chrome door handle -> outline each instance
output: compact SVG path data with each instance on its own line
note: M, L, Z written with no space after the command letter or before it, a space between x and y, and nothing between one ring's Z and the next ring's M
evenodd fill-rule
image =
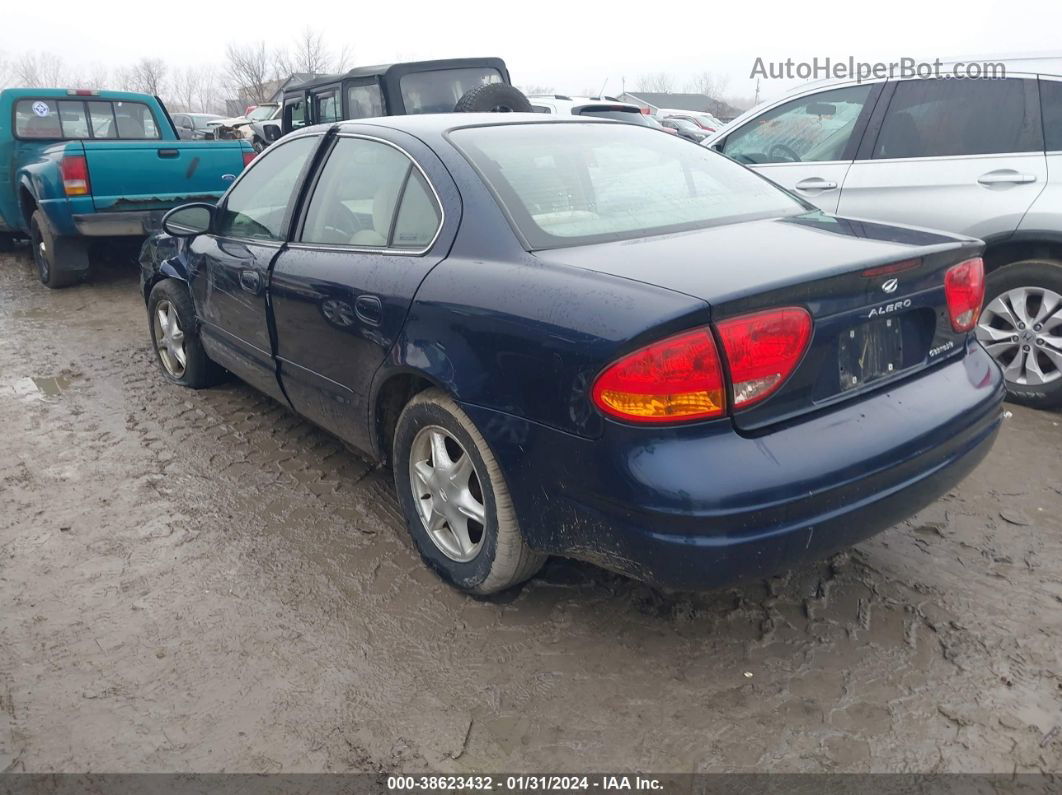
M1012 170L999 170L997 171L989 172L979 177L977 181L982 185L1009 184L1024 184L1033 183L1037 181L1036 175L1022 173Z
M822 191L835 189L838 187L837 182L820 178L807 178L795 184L795 189L804 191L815 190Z

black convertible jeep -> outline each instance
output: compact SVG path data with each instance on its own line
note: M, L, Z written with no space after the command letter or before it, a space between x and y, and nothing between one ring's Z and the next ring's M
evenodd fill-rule
M342 74L323 76L285 89L282 112L279 118L254 123L255 138L268 144L292 130L315 124L370 117L420 113L497 111L530 112L532 108L526 97L512 85L506 65L501 58L462 58L359 67Z

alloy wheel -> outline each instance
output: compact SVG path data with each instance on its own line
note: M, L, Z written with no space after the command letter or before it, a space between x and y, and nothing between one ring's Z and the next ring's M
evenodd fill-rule
M1027 386L1034 386L1052 383L1062 377L1062 295L1045 288L1031 286L1015 288L1000 294L984 308L976 329L977 338L1003 369L1006 382Z
M486 512L480 479L470 455L452 434L439 426L425 426L413 438L409 463L409 480L418 514L431 540L444 555L457 562L469 562L477 556L483 545Z
M185 337L176 308L169 300L160 300L156 306L153 320L155 341L159 357L167 373L174 378L180 378L184 375L187 361L185 346Z

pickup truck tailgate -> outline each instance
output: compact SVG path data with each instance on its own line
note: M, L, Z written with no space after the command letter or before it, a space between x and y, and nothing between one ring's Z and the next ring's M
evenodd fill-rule
M96 212L166 209L193 200L214 200L222 194L244 167L244 152L251 152L241 141L199 141L87 140L83 142L87 161L92 195Z

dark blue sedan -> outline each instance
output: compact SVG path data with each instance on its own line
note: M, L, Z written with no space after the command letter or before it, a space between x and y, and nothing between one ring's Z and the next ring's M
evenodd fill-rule
M983 297L982 245L976 240L825 215L720 154L651 129L609 122L521 114L403 116L315 127L287 136L256 159L218 204L174 209L141 258L151 337L164 377L191 388L205 387L227 370L338 436L390 465L410 534L426 562L451 584L473 593L498 592L534 575L549 554L580 558L658 585L692 589L765 575L857 542L907 517L958 483L988 453L1001 423L1002 374L971 334Z

